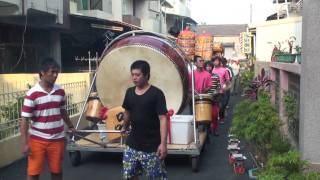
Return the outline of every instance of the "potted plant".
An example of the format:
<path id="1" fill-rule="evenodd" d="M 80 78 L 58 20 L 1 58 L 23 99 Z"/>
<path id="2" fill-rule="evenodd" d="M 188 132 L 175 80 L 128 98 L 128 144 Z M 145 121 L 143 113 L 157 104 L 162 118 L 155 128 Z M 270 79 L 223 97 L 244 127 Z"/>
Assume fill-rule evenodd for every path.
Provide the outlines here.
<path id="1" fill-rule="evenodd" d="M 258 178 L 259 170 L 261 169 L 257 168 L 253 168 L 248 170 L 249 178 L 250 179 L 257 179 Z"/>
<path id="2" fill-rule="evenodd" d="M 301 46 L 297 45 L 296 46 L 295 48 L 296 52 L 297 61 L 300 65 L 301 63 L 301 48 L 302 50 Z"/>
<path id="3" fill-rule="evenodd" d="M 289 47 L 288 51 L 286 51 L 286 48 L 281 49 L 281 44 L 282 43 L 278 42 L 278 47 L 273 50 L 273 53 L 275 57 L 276 61 L 281 62 L 290 63 L 294 63 L 295 61 L 296 56 L 297 55 L 293 54 L 292 55 L 293 45 L 296 40 L 297 39 L 293 36 L 286 40 L 286 41 Z"/>
<path id="4" fill-rule="evenodd" d="M 278 154 L 272 154 L 269 158 L 266 166 L 263 171 L 259 174 L 258 179 L 275 179 L 279 180 L 292 179 L 304 179 L 303 176 L 303 168 L 307 165 L 307 161 L 301 160 L 299 151 L 293 150 L 287 151 L 289 152 Z"/>

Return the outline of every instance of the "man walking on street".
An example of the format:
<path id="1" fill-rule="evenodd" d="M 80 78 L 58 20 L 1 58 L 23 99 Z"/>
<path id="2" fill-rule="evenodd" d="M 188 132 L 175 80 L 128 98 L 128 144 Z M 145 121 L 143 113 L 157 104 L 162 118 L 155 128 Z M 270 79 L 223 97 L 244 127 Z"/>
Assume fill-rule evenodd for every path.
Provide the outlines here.
<path id="1" fill-rule="evenodd" d="M 20 129 L 22 141 L 22 152 L 28 156 L 28 166 L 27 170 L 28 174 L 28 180 L 37 180 L 42 171 L 45 158 L 47 159 L 52 180 L 62 180 L 62 163 L 64 151 L 64 121 L 71 131 L 75 131 L 65 108 L 65 92 L 61 87 L 55 84 L 59 71 L 59 66 L 52 58 L 47 58 L 41 63 L 39 75 L 40 77 L 40 82 L 38 83 L 28 91 L 25 97 L 21 115 L 22 117 L 20 123 Z"/>
<path id="2" fill-rule="evenodd" d="M 240 69 L 239 60 L 235 60 L 237 61 L 233 61 L 231 65 L 233 73 L 234 73 L 234 77 L 233 79 L 234 83 L 231 83 L 234 85 L 231 87 L 231 91 L 233 94 L 237 94 L 238 92 L 239 76 L 240 72 L 239 74 Z"/>
<path id="3" fill-rule="evenodd" d="M 196 93 L 200 94 L 204 94 L 209 92 L 208 91 L 211 89 L 212 83 L 211 78 L 211 74 L 206 71 L 205 66 L 204 60 L 200 56 L 196 56 L 195 55 L 194 60 L 196 66 L 196 70 L 194 70 L 194 79 L 195 89 Z M 191 76 L 189 79 L 191 80 Z"/>
<path id="4" fill-rule="evenodd" d="M 124 117 L 123 132 L 128 131 L 131 124 L 131 130 L 126 143 L 127 145 L 124 151 L 123 158 L 123 173 L 124 179 L 130 179 L 134 180 L 138 179 L 138 176 L 145 172 L 149 180 L 158 179 L 167 179 L 167 175 L 163 161 L 167 155 L 167 117 L 166 119 L 167 110 L 165 97 L 162 91 L 148 82 L 150 77 L 150 66 L 146 61 L 138 60 L 131 65 L 131 76 L 135 86 L 127 89 L 122 107 L 125 109 Z"/>
<path id="5" fill-rule="evenodd" d="M 229 88 L 225 91 L 226 98 L 225 103 L 225 107 L 227 108 L 230 106 L 228 106 L 231 94 L 231 87 L 234 85 L 232 84 L 234 75 L 232 68 L 226 63 L 228 62 L 226 58 L 222 57 L 222 62 L 223 68 L 224 66 L 227 70 L 230 78 L 230 84 Z"/>

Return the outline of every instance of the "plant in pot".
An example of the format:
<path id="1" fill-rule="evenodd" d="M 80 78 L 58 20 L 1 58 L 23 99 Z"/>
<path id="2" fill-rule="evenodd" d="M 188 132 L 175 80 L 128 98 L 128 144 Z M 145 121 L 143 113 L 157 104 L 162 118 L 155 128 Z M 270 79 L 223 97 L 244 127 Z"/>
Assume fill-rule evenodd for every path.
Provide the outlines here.
<path id="1" fill-rule="evenodd" d="M 279 121 L 277 113 L 274 107 L 270 101 L 270 94 L 261 88 L 257 94 L 259 97 L 254 100 L 246 99 L 238 103 L 234 111 L 233 119 L 231 129 L 232 134 L 248 143 L 251 147 L 249 151 L 255 154 L 254 158 L 258 162 L 265 162 L 269 152 L 273 152 L 274 147 L 281 143 L 275 144 L 275 137 L 281 137 L 276 133 L 279 126 Z M 257 178 L 257 172 L 262 168 L 257 166 L 256 164 L 255 168 L 249 170 L 251 180 Z"/>
<path id="2" fill-rule="evenodd" d="M 304 179 L 302 173 L 304 168 L 307 164 L 307 162 L 303 160 L 301 160 L 299 151 L 291 150 L 287 152 L 280 154 L 273 154 L 269 157 L 266 168 L 259 175 L 259 179 L 275 179 L 279 180 L 294 179 Z"/>
<path id="3" fill-rule="evenodd" d="M 296 45 L 295 49 L 296 53 L 297 61 L 300 65 L 301 63 L 301 48 L 302 50 L 301 46 L 297 45 Z"/>
<path id="4" fill-rule="evenodd" d="M 272 85 L 276 85 L 274 81 L 272 81 L 268 75 L 267 75 L 265 70 L 266 69 L 262 68 L 260 74 L 256 77 L 251 79 L 254 79 L 248 82 L 251 84 L 248 84 L 246 88 L 244 89 L 244 93 L 243 95 L 253 100 L 257 100 L 258 96 L 259 89 L 260 90 L 268 90 L 271 86 Z"/>
<path id="5" fill-rule="evenodd" d="M 265 169 L 260 165 L 261 163 L 265 164 L 270 154 L 280 154 L 285 153 L 289 151 L 291 147 L 289 142 L 286 137 L 281 134 L 279 129 L 281 125 L 277 112 L 274 106 L 270 100 L 270 93 L 264 89 L 260 89 L 256 96 L 260 96 L 253 100 L 251 98 L 243 100 L 235 107 L 231 129 L 232 134 L 237 135 L 235 136 L 244 140 L 248 143 L 249 151 L 256 155 L 253 156 L 255 164 L 254 168 L 248 170 L 249 175 L 250 179 L 257 179 L 258 174 Z"/>
<path id="6" fill-rule="evenodd" d="M 273 56 L 274 60 L 279 61 L 277 62 L 294 63 L 295 61 L 296 55 L 292 53 L 293 47 L 293 45 L 296 40 L 297 39 L 293 36 L 286 40 L 286 42 L 288 45 L 288 50 L 287 52 L 286 48 L 281 48 L 282 46 L 280 42 L 278 42 L 278 46 L 274 46 L 276 47 L 273 49 Z"/>

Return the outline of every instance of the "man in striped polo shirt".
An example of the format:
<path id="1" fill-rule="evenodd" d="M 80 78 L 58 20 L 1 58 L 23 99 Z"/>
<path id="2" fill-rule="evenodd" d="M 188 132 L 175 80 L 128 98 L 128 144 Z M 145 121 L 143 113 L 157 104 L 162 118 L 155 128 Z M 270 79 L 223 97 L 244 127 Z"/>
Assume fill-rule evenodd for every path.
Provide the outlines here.
<path id="1" fill-rule="evenodd" d="M 43 166 L 45 158 L 47 158 L 52 179 L 54 180 L 58 180 L 62 179 L 62 163 L 64 151 L 64 121 L 72 132 L 75 130 L 70 120 L 65 108 L 65 92 L 61 87 L 55 84 L 56 79 L 57 79 L 60 67 L 52 58 L 47 58 L 41 63 L 39 75 L 40 77 L 40 82 L 30 89 L 27 93 L 24 100 L 24 104 L 22 108 L 20 127 L 22 142 L 22 152 L 28 156 L 28 180 L 34 180 L 39 179 Z"/>

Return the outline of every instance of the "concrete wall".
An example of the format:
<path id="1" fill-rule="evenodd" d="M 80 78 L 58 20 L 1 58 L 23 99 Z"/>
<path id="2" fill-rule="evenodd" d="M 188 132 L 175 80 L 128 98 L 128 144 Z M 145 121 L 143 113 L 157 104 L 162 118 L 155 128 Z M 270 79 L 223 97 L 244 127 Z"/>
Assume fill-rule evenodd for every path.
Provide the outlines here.
<path id="1" fill-rule="evenodd" d="M 302 157 L 310 161 L 311 163 L 320 164 L 320 125 L 319 121 L 320 113 L 319 109 L 320 99 L 320 77 L 320 65 L 319 61 L 320 53 L 319 49 L 320 35 L 319 33 L 320 29 L 320 23 L 319 19 L 320 15 L 320 0 L 310 0 L 308 1 L 304 1 L 303 8 L 303 40 L 302 44 L 303 50 L 302 58 L 301 75 L 300 93 L 301 97 L 300 109 L 300 149 L 302 153 Z"/>
<path id="2" fill-rule="evenodd" d="M 18 15 L 22 14 L 22 1 L 20 0 L 2 0 L 2 1 L 10 4 L 12 6 L 9 6 L 1 7 L 0 12 L 0 16 L 11 14 L 9 15 Z"/>
<path id="3" fill-rule="evenodd" d="M 62 64 L 61 61 L 61 45 L 60 32 L 54 31 L 53 31 L 49 34 L 51 34 L 50 43 L 47 45 L 50 46 L 50 57 L 51 57 L 57 61 L 61 68 L 62 71 L 63 69 L 64 68 L 60 65 Z"/>
<path id="4" fill-rule="evenodd" d="M 190 17 L 191 16 L 191 12 L 188 6 L 187 7 L 187 3 L 186 1 L 176 0 L 168 0 L 168 2 L 174 7 L 172 8 L 168 8 L 165 10 L 166 12 L 167 13 L 179 15 L 184 16 Z"/>
<path id="5" fill-rule="evenodd" d="M 15 87 L 19 84 L 28 84 L 33 85 L 39 81 L 39 75 L 37 74 L 0 74 L 0 84 L 6 84 L 8 85 L 10 89 Z M 74 82 L 85 81 L 89 86 L 90 78 L 90 74 L 88 73 L 60 73 L 58 76 L 57 82 L 56 83 L 58 84 L 62 84 Z M 15 89 L 18 90 L 22 90 L 27 87 L 25 86 L 17 86 L 22 89 Z M 0 93 L 3 93 L 3 88 L 0 88 Z"/>
<path id="6" fill-rule="evenodd" d="M 71 103 L 78 103 L 82 102 L 87 93 L 90 86 L 90 74 L 88 73 L 62 73 L 58 75 L 57 84 L 61 84 L 76 83 L 74 84 L 70 84 L 66 86 L 65 87 L 65 91 L 67 95 L 72 94 L 72 98 Z M 21 91 L 29 89 L 27 87 L 28 84 L 32 86 L 39 81 L 39 79 L 38 74 L 4 74 L 0 75 L 0 93 Z M 79 84 L 79 82 L 85 82 L 85 84 Z M 6 99 L 7 102 L 10 99 Z M 1 101 L 0 104 L 2 104 Z"/>
<path id="7" fill-rule="evenodd" d="M 254 69 L 255 75 L 256 77 L 259 73 L 260 75 L 260 73 L 263 67 L 266 71 L 267 72 L 271 73 L 270 72 L 270 62 L 260 61 L 256 61 L 254 65 Z"/>
<path id="8" fill-rule="evenodd" d="M 145 30 L 147 31 L 158 32 L 166 33 L 166 26 L 165 19 L 166 18 L 162 17 L 162 22 L 160 26 L 160 20 L 159 13 L 154 12 L 150 10 L 149 9 L 149 1 L 147 0 L 142 0 L 140 1 L 135 1 L 136 14 L 135 16 L 141 19 L 141 27 Z M 157 2 L 160 3 L 160 2 L 161 1 Z"/>
<path id="9" fill-rule="evenodd" d="M 239 36 L 214 36 L 214 42 L 225 43 L 234 43 L 234 49 L 235 53 L 234 55 L 235 57 L 240 56 L 245 56 L 241 53 L 240 46 Z"/>
<path id="10" fill-rule="evenodd" d="M 148 2 L 149 1 L 143 0 L 139 1 L 135 1 L 135 6 L 137 10 L 136 13 L 136 17 L 141 18 L 139 19 L 155 18 L 154 13 L 149 11 Z"/>
<path id="11" fill-rule="evenodd" d="M 141 18 L 141 26 L 143 29 L 143 30 L 147 31 L 156 32 L 160 32 L 160 24 L 159 24 L 160 22 L 154 19 L 147 18 L 143 18 L 142 20 Z"/>
<path id="12" fill-rule="evenodd" d="M 22 15 L 23 12 L 27 12 L 27 10 L 32 9 L 56 15 L 57 17 L 57 23 L 62 24 L 63 24 L 63 20 L 64 2 L 66 0 L 23 0 L 25 1 L 19 0 L 1 0 L 3 1 L 10 4 L 10 6 L 4 6 L 0 7 L 0 16 L 3 15 Z"/>
<path id="13" fill-rule="evenodd" d="M 25 36 L 25 42 L 27 45 L 25 48 L 26 55 L 23 61 L 22 60 L 13 72 L 36 72 L 38 67 L 37 64 L 44 58 L 50 56 L 60 60 L 61 54 L 60 49 L 60 36 L 58 30 L 50 31 L 42 29 L 37 29 L 27 28 L 27 32 Z M 18 58 L 19 59 L 21 46 L 20 32 L 22 35 L 23 28 L 19 26 L 4 26 L 0 27 L 2 31 L 8 34 L 11 38 L 5 39 L 0 40 L 0 43 L 4 43 L 5 46 L 4 51 L 0 60 L 5 66 L 0 71 L 0 73 L 5 73 L 12 72 L 11 70 L 17 62 Z M 13 44 L 11 45 L 6 45 L 7 44 Z"/>
<path id="14" fill-rule="evenodd" d="M 113 20 L 120 21 L 122 21 L 122 1 L 120 0 L 112 0 L 112 8 Z"/>
<path id="15" fill-rule="evenodd" d="M 26 90 L 28 84 L 32 86 L 39 81 L 39 75 L 37 74 L 0 74 L 0 93 L 19 91 Z M 73 95 L 73 101 L 75 102 L 79 102 L 83 101 L 84 96 L 88 90 L 88 89 L 90 85 L 90 74 L 88 73 L 60 73 L 57 80 L 57 84 L 65 84 L 75 82 L 80 82 L 85 81 L 86 83 L 86 88 L 84 89 L 76 89 L 75 90 L 76 86 L 68 87 L 71 91 L 74 91 L 78 93 Z M 67 89 L 65 93 L 69 93 Z"/>
<path id="16" fill-rule="evenodd" d="M 11 164 L 12 163 L 22 158 L 23 158 L 23 156 L 21 152 L 21 138 L 20 134 L 19 134 L 12 137 L 1 140 L 0 141 L 0 152 L 1 156 L 0 161 L 0 168 Z M 79 129 L 83 129 L 84 127 L 88 126 L 88 121 L 87 121 L 83 119 L 80 124 Z M 75 126 L 79 117 L 79 115 L 74 115 L 76 116 L 71 117 L 71 121 L 72 121 Z"/>
<path id="17" fill-rule="evenodd" d="M 26 3 L 25 7 L 28 9 L 33 9 L 49 13 L 57 15 L 57 23 L 63 24 L 63 1 L 61 0 L 25 0 Z"/>
<path id="18" fill-rule="evenodd" d="M 265 22 L 264 23 L 259 25 L 255 25 L 256 29 L 256 56 L 258 61 L 271 61 L 271 56 L 274 45 L 277 45 L 279 41 L 280 42 L 283 43 L 282 48 L 286 48 L 286 50 L 288 50 L 288 46 L 286 42 L 284 42 L 292 36 L 294 36 L 297 38 L 296 43 L 297 44 L 301 46 L 302 32 L 302 18 L 300 17 L 293 17 L 295 18 L 290 18 L 286 19 L 269 21 Z"/>
<path id="19" fill-rule="evenodd" d="M 123 15 L 133 15 L 133 6 L 134 8 L 133 0 L 123 0 L 122 3 L 123 1 L 122 9 Z"/>
<path id="20" fill-rule="evenodd" d="M 281 122 L 281 130 L 283 135 L 287 136 L 291 143 L 297 149 L 299 144 L 298 139 L 293 135 L 298 132 L 292 132 L 296 130 L 290 132 L 288 120 L 286 113 L 285 106 L 284 98 L 287 92 L 294 96 L 299 104 L 300 96 L 300 78 L 301 66 L 298 64 L 292 63 L 284 63 L 274 62 L 270 63 L 271 79 L 276 82 L 277 85 L 271 88 L 272 102 L 274 102 L 279 113 L 279 118 Z M 299 105 L 298 105 L 297 109 L 299 110 Z"/>

